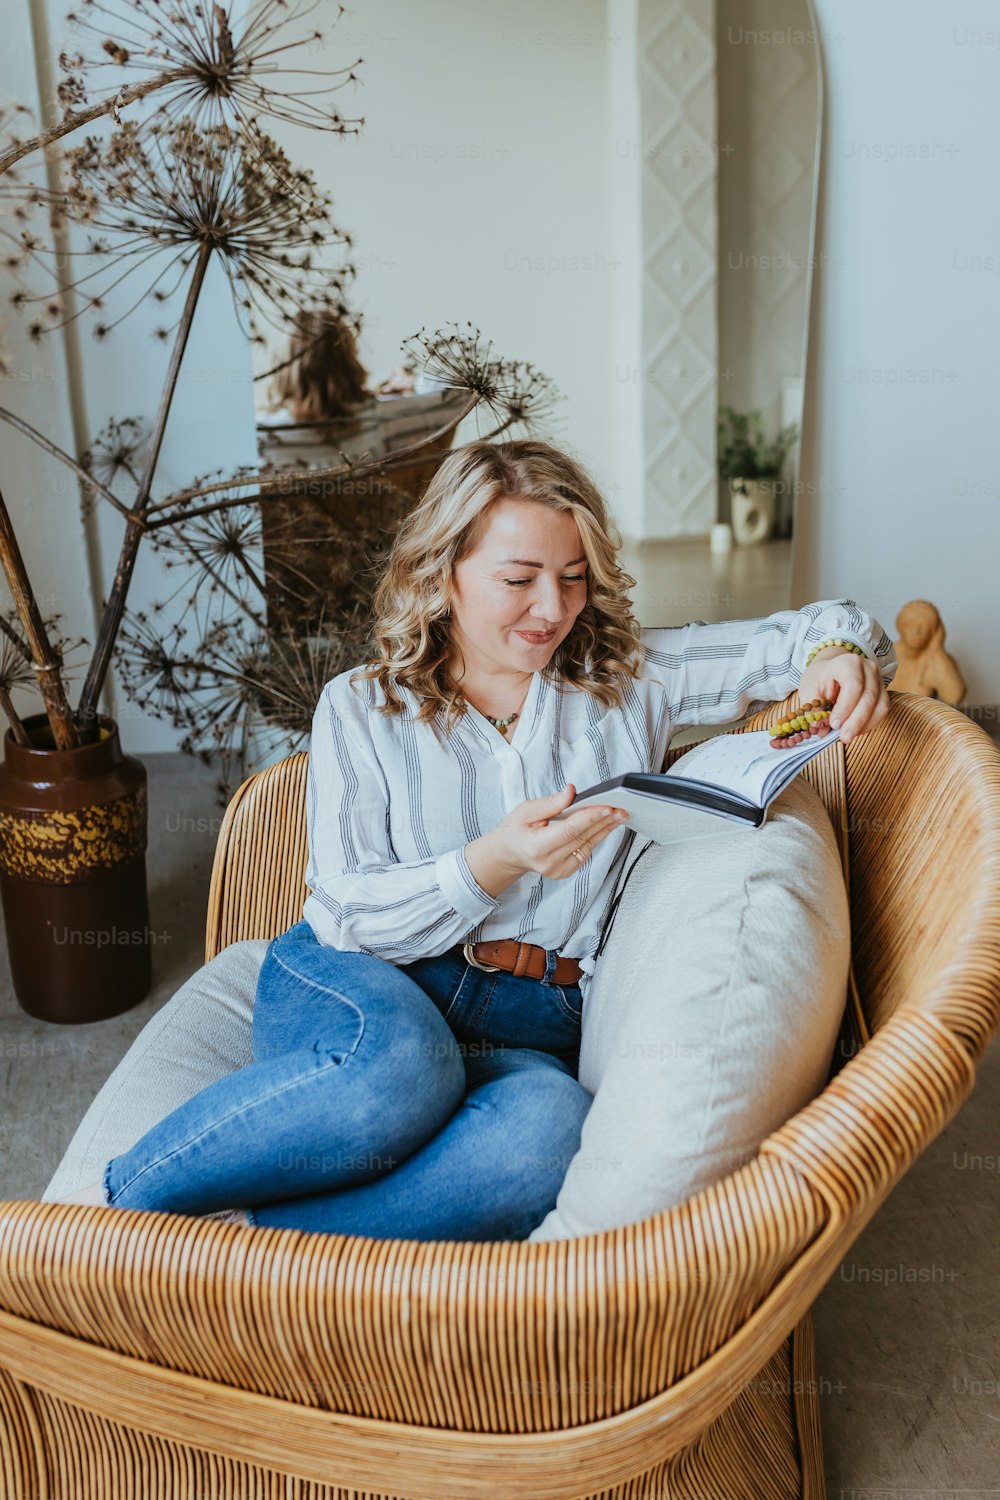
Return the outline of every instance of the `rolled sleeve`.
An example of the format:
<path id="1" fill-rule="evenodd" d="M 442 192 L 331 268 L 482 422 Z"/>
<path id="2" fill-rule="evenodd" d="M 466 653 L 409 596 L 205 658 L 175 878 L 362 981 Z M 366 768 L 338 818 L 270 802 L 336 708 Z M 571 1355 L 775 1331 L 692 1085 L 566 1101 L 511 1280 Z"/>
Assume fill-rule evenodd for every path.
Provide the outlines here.
<path id="1" fill-rule="evenodd" d="M 773 702 L 781 700 L 797 689 L 809 651 L 826 639 L 836 637 L 858 644 L 879 666 L 886 683 L 892 678 L 897 666 L 893 644 L 881 625 L 851 599 L 817 601 L 797 610 L 778 611 L 766 617 L 716 622 L 696 621 L 682 627 L 641 630 L 646 674 L 662 683 L 666 693 L 672 726 L 731 723 Z"/>
<path id="2" fill-rule="evenodd" d="M 838 640 L 858 646 L 868 658 L 878 664 L 884 683 L 889 684 L 898 668 L 898 659 L 893 642 L 878 621 L 864 612 L 853 599 L 825 602 L 801 643 L 798 664 L 799 677 L 806 668 L 806 659 L 811 651 L 825 641 Z"/>

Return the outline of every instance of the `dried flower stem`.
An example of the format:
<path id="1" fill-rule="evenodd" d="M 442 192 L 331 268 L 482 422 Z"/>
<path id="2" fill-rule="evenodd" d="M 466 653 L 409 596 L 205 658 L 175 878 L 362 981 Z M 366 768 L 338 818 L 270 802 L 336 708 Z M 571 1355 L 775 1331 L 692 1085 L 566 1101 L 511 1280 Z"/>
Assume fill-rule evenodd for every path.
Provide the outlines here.
<path id="1" fill-rule="evenodd" d="M 96 714 L 96 706 L 110 663 L 115 641 L 125 607 L 126 597 L 143 531 L 151 487 L 175 390 L 181 363 L 212 251 L 211 243 L 202 242 L 199 248 L 171 356 L 170 363 L 147 449 L 137 497 L 132 508 L 117 567 L 114 581 L 99 629 L 95 650 L 77 709 L 79 722 L 88 723 Z"/>
<path id="2" fill-rule="evenodd" d="M 0 420 L 26 435 L 41 448 L 75 472 L 83 484 L 96 491 L 126 518 L 130 515 L 128 507 L 114 495 L 112 491 L 89 473 L 87 469 L 30 424 L 7 409 L 0 405 Z"/>
<path id="3" fill-rule="evenodd" d="M 0 556 L 17 610 L 24 627 L 39 685 L 51 726 L 56 749 L 75 749 L 79 742 L 71 710 L 62 683 L 59 661 L 49 639 L 29 581 L 10 516 L 3 497 L 0 492 Z"/>
<path id="4" fill-rule="evenodd" d="M 220 590 L 235 603 L 240 610 L 249 618 L 254 625 L 262 631 L 266 631 L 267 625 L 265 616 L 255 609 L 249 601 L 230 585 L 210 563 L 198 555 L 193 548 L 182 543 L 182 549 L 202 570 L 205 576 L 211 579 Z M 265 592 L 263 582 L 258 579 L 245 559 L 243 565 L 263 598 Z"/>
<path id="5" fill-rule="evenodd" d="M 142 83 L 132 84 L 90 107 L 77 111 L 67 112 L 59 123 L 24 141 L 17 141 L 0 154 L 0 176 L 25 157 L 37 150 L 43 150 L 62 137 L 105 115 L 112 114 L 126 105 L 190 76 L 190 69 L 186 67 L 165 71 Z"/>
<path id="6" fill-rule="evenodd" d="M 32 743 L 31 739 L 23 723 L 14 706 L 10 695 L 4 686 L 0 683 L 0 707 L 7 716 L 15 742 L 23 746 L 30 747 Z"/>
<path id="7" fill-rule="evenodd" d="M 2 616 L 0 616 L 0 630 L 14 646 L 24 660 L 30 662 L 31 658 L 30 652 L 26 647 L 24 642 Z"/>

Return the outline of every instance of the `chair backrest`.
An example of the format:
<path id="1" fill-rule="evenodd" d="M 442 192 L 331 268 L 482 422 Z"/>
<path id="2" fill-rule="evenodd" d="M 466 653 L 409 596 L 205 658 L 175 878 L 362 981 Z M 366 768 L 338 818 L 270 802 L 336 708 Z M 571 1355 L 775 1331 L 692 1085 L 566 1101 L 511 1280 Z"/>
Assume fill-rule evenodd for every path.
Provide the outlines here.
<path id="1" fill-rule="evenodd" d="M 1000 1010 L 1000 750 L 983 730 L 955 708 L 920 694 L 891 692 L 892 710 L 874 734 L 862 736 L 847 747 L 847 822 L 851 867 L 851 902 L 854 967 L 872 1034 L 881 1029 L 896 1011 L 919 1011 L 959 1036 L 973 1058 L 979 1057 L 996 1027 Z"/>
<path id="2" fill-rule="evenodd" d="M 305 883 L 307 852 L 305 810 L 308 752 L 298 752 L 245 779 L 228 803 L 218 837 L 209 893 L 206 935 L 206 962 L 231 943 L 252 938 L 273 938 L 300 920 L 307 891 Z"/>

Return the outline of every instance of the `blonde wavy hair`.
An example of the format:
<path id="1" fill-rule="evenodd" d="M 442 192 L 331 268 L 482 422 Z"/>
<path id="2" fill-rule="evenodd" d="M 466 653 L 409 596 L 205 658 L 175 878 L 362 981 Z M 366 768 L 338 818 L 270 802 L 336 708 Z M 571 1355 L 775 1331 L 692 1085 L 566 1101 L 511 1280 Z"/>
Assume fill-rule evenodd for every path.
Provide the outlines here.
<path id="1" fill-rule="evenodd" d="M 611 523 L 603 496 L 580 463 L 546 443 L 530 439 L 497 443 L 475 441 L 451 452 L 435 473 L 421 502 L 404 518 L 395 535 L 372 601 L 377 658 L 354 671 L 348 681 L 377 680 L 386 700 L 377 710 L 391 716 L 409 711 L 397 687 L 407 687 L 420 701 L 417 721 L 428 721 L 443 711 L 448 736 L 467 708 L 461 688 L 449 681 L 448 666 L 451 650 L 449 616 L 455 567 L 479 546 L 495 504 L 504 497 L 526 498 L 574 516 L 589 566 L 587 601 L 568 637 L 557 648 L 546 670 L 585 691 L 607 707 L 622 705 L 621 679 L 637 677 L 641 663 L 641 646 L 627 591 L 636 583 L 616 562 L 622 536 Z"/>

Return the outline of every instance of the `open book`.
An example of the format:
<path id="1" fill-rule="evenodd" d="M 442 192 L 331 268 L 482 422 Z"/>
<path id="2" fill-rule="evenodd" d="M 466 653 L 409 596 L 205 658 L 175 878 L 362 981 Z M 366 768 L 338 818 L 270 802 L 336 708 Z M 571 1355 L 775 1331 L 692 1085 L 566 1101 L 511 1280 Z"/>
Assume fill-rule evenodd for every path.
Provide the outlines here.
<path id="1" fill-rule="evenodd" d="M 579 791 L 565 813 L 590 805 L 607 805 L 626 809 L 631 816 L 624 826 L 660 843 L 715 836 L 732 831 L 733 822 L 749 830 L 764 823 L 770 805 L 812 758 L 839 738 L 839 730 L 832 728 L 789 749 L 772 749 L 769 742 L 774 735 L 767 729 L 736 734 L 725 733 L 709 737 L 682 754 L 665 773 L 630 772 Z"/>

